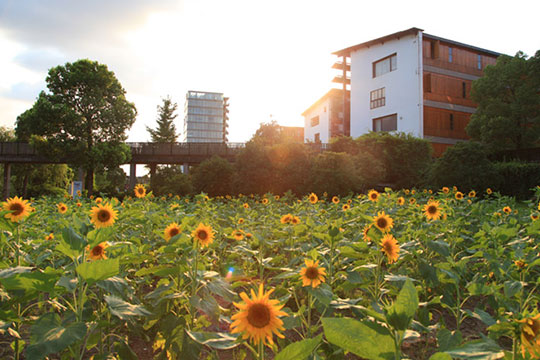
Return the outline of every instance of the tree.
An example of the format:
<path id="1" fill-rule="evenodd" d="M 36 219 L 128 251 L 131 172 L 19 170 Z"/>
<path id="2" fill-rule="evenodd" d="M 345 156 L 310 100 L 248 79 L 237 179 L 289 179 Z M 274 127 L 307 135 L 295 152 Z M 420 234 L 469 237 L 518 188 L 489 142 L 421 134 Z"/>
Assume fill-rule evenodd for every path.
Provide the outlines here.
<path id="1" fill-rule="evenodd" d="M 261 123 L 259 129 L 257 129 L 255 133 L 250 140 L 250 142 L 255 142 L 266 146 L 270 146 L 275 145 L 284 141 L 282 134 L 280 125 L 274 120 L 270 121 L 272 122 L 266 123 Z"/>
<path id="2" fill-rule="evenodd" d="M 17 118 L 16 134 L 19 139 L 28 140 L 31 135 L 39 135 L 45 139 L 49 156 L 64 159 L 69 163 L 77 167 L 83 167 L 86 171 L 85 186 L 89 193 L 93 192 L 94 172 L 101 168 L 111 168 L 129 160 L 130 152 L 129 147 L 123 143 L 127 137 L 126 132 L 135 121 L 136 111 L 134 104 L 126 100 L 124 90 L 113 72 L 109 71 L 107 66 L 87 59 L 83 59 L 50 69 L 46 80 L 49 93 L 42 91 L 31 109 L 27 110 Z"/>
<path id="3" fill-rule="evenodd" d="M 232 193 L 233 189 L 234 174 L 235 174 L 233 165 L 226 160 L 218 156 L 213 156 L 212 158 L 205 160 L 192 170 L 191 176 L 194 189 L 196 193 L 204 192 L 211 196 L 228 195 Z"/>
<path id="4" fill-rule="evenodd" d="M 177 110 L 177 103 L 173 103 L 169 96 L 163 99 L 162 98 L 163 104 L 157 106 L 158 112 L 157 126 L 156 129 L 152 129 L 147 126 L 146 129 L 150 133 L 152 142 L 165 143 L 171 143 L 176 142 L 179 135 L 176 132 L 176 128 L 174 123 L 174 119 L 179 115 L 173 113 Z"/>
<path id="5" fill-rule="evenodd" d="M 188 194 L 192 192 L 192 185 L 189 176 L 182 173 L 180 166 L 171 166 L 169 167 L 165 167 L 155 174 L 152 185 L 152 190 L 155 195 L 165 195 L 169 194 L 184 195 Z"/>
<path id="6" fill-rule="evenodd" d="M 529 58 L 520 51 L 513 57 L 503 55 L 498 58 L 495 65 L 486 67 L 484 71 L 484 76 L 474 81 L 472 87 L 472 98 L 478 105 L 476 113 L 472 115 L 466 130 L 470 137 L 487 145 L 489 150 L 519 149 L 537 145 L 540 137 L 540 51 L 537 51 L 534 57 Z"/>
<path id="7" fill-rule="evenodd" d="M 311 171 L 310 187 L 310 191 L 320 194 L 326 192 L 330 195 L 346 195 L 350 192 L 358 191 L 359 179 L 352 156 L 346 153 L 339 153 L 328 151 L 316 156 L 313 160 Z"/>

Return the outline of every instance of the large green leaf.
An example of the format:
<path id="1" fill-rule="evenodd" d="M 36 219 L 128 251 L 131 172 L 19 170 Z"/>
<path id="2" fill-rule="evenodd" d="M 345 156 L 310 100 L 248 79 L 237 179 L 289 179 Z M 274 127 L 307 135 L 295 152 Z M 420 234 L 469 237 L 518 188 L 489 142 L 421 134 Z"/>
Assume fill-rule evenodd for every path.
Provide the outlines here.
<path id="1" fill-rule="evenodd" d="M 231 349 L 241 344 L 236 341 L 239 336 L 232 334 L 225 333 L 203 332 L 194 332 L 186 331 L 187 334 L 195 341 L 200 344 L 208 346 L 214 348 L 214 349 L 225 350 Z"/>
<path id="2" fill-rule="evenodd" d="M 0 278 L 0 283 L 8 290 L 19 290 L 30 291 L 53 292 L 56 283 L 63 272 L 62 270 L 56 270 L 51 268 L 47 268 L 43 271 L 37 270 L 30 272 L 23 272 L 15 273 L 15 275 L 5 278 Z"/>
<path id="3" fill-rule="evenodd" d="M 403 331 L 407 329 L 419 305 L 418 294 L 411 280 L 407 280 L 401 290 L 392 306 L 388 310 L 386 315 L 388 323 L 396 329 Z"/>
<path id="4" fill-rule="evenodd" d="M 119 273 L 119 258 L 114 259 L 98 260 L 83 263 L 77 266 L 76 270 L 79 275 L 90 285 L 94 284 L 95 282 L 109 278 L 114 276 Z"/>
<path id="5" fill-rule="evenodd" d="M 118 317 L 123 320 L 126 320 L 136 316 L 148 316 L 152 314 L 142 306 L 129 303 L 115 296 L 107 295 L 103 297 L 107 303 L 112 314 Z"/>
<path id="6" fill-rule="evenodd" d="M 274 360 L 302 360 L 307 358 L 316 348 L 322 340 L 322 334 L 312 339 L 306 339 L 290 344 L 277 354 Z"/>
<path id="7" fill-rule="evenodd" d="M 448 354 L 454 358 L 460 359 L 479 360 L 493 360 L 502 358 L 505 356 L 504 353 L 496 343 L 492 340 L 488 338 L 482 338 L 484 339 L 472 341 L 463 345 L 460 347 L 445 351 Z"/>
<path id="8" fill-rule="evenodd" d="M 445 328 L 441 328 L 437 333 L 438 350 L 441 351 L 449 350 L 449 349 L 457 347 L 462 341 L 462 335 L 459 330 L 451 331 Z"/>
<path id="9" fill-rule="evenodd" d="M 81 255 L 87 243 L 85 239 L 75 232 L 75 231 L 72 227 L 62 229 L 62 236 L 57 246 L 56 245 L 56 250 L 73 259 L 74 259 Z"/>
<path id="10" fill-rule="evenodd" d="M 47 313 L 37 320 L 31 329 L 31 345 L 26 350 L 26 358 L 29 360 L 44 359 L 47 355 L 60 352 L 74 343 L 83 339 L 87 331 L 87 327 L 85 323 L 78 323 L 62 324 L 59 315 L 52 313 Z"/>
<path id="11" fill-rule="evenodd" d="M 388 329 L 374 322 L 362 322 L 348 318 L 323 318 L 322 322 L 326 339 L 331 343 L 364 358 L 372 360 L 385 360 L 394 359 L 394 340 Z"/>

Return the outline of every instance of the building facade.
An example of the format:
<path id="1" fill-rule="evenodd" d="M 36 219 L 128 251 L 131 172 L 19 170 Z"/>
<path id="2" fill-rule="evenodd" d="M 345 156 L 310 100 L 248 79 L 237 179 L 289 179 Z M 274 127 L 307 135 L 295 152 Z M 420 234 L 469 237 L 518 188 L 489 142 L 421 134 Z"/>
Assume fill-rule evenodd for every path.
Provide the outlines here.
<path id="1" fill-rule="evenodd" d="M 343 89 L 332 89 L 301 114 L 304 116 L 304 142 L 317 142 L 328 143 L 331 138 L 342 135 L 348 135 L 344 124 L 348 122 L 347 113 L 343 111 L 344 107 L 344 102 Z M 349 92 L 350 91 L 346 90 L 346 101 L 348 100 Z"/>
<path id="2" fill-rule="evenodd" d="M 228 129 L 228 98 L 223 96 L 223 93 L 206 92 L 196 91 L 187 91 L 184 110 L 184 126 L 182 136 L 182 142 L 227 142 Z"/>
<path id="3" fill-rule="evenodd" d="M 417 27 L 366 42 L 335 52 L 340 59 L 334 66 L 342 71 L 344 76 L 337 77 L 333 80 L 344 85 L 350 84 L 350 136 L 357 137 L 370 131 L 396 131 L 408 133 L 427 139 L 432 143 L 435 155 L 440 155 L 447 147 L 468 138 L 465 129 L 476 106 L 470 96 L 472 81 L 482 76 L 484 67 L 495 63 L 499 53 L 427 34 Z M 321 139 L 332 137 L 329 130 L 326 135 L 320 135 Z M 308 134 L 305 139 L 313 141 L 315 137 Z"/>

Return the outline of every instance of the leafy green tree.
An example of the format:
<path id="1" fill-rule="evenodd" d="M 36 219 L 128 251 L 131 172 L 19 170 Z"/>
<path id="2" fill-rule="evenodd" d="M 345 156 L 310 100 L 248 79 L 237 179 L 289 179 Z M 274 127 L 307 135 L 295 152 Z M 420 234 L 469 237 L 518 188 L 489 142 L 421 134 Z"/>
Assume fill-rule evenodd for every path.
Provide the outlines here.
<path id="1" fill-rule="evenodd" d="M 165 167 L 155 174 L 152 186 L 152 190 L 155 195 L 166 195 L 170 193 L 177 195 L 185 195 L 192 192 L 192 185 L 189 176 L 182 173 L 180 166 L 172 166 L 170 167 Z"/>
<path id="2" fill-rule="evenodd" d="M 76 167 L 83 167 L 86 171 L 85 186 L 89 193 L 93 192 L 94 172 L 101 167 L 113 167 L 128 161 L 130 155 L 129 148 L 123 143 L 127 137 L 126 132 L 135 121 L 136 111 L 134 104 L 127 101 L 125 97 L 125 91 L 113 72 L 109 71 L 107 66 L 87 59 L 83 59 L 50 69 L 46 80 L 49 93 L 41 92 L 33 107 L 22 114 L 17 119 L 16 135 L 22 140 L 28 140 L 31 135 L 41 135 L 46 141 L 46 147 L 51 157 L 63 159 Z"/>
<path id="3" fill-rule="evenodd" d="M 488 150 L 519 149 L 537 145 L 540 139 L 540 50 L 534 56 L 529 58 L 520 51 L 513 57 L 503 55 L 498 58 L 495 65 L 486 67 L 484 71 L 484 76 L 474 81 L 472 87 L 472 99 L 479 105 L 472 117 L 466 129 L 470 137 L 482 142 L 488 146 Z"/>
<path id="4" fill-rule="evenodd" d="M 259 129 L 257 129 L 255 133 L 250 140 L 250 142 L 255 142 L 266 146 L 270 146 L 278 144 L 284 142 L 284 138 L 282 134 L 280 125 L 273 119 L 270 123 L 261 123 Z"/>
<path id="5" fill-rule="evenodd" d="M 358 154 L 359 150 L 359 146 L 357 142 L 351 137 L 347 136 L 340 136 L 334 137 L 330 140 L 330 150 L 334 152 L 344 152 L 349 154 L 354 155 Z"/>
<path id="6" fill-rule="evenodd" d="M 176 142 L 179 135 L 176 132 L 176 128 L 174 122 L 174 120 L 178 115 L 174 113 L 177 109 L 177 103 L 173 103 L 169 96 L 163 99 L 162 98 L 163 104 L 157 106 L 158 112 L 157 127 L 153 129 L 147 126 L 146 129 L 150 133 L 152 142 L 165 143 L 171 143 Z"/>
<path id="7" fill-rule="evenodd" d="M 302 144 L 294 143 L 284 143 L 275 145 L 268 149 L 268 157 L 272 166 L 272 171 L 274 178 L 271 185 L 270 191 L 279 194 L 283 194 L 289 190 L 299 196 L 303 196 L 308 190 L 308 184 L 311 164 L 311 160 L 308 153 L 308 149 Z"/>
<path id="8" fill-rule="evenodd" d="M 352 156 L 346 153 L 339 153 L 328 151 L 316 156 L 313 160 L 311 169 L 310 190 L 319 194 L 326 192 L 330 195 L 344 195 L 358 190 L 359 177 Z"/>
<path id="9" fill-rule="evenodd" d="M 254 142 L 250 141 L 245 145 L 247 146 L 238 153 L 235 163 L 236 173 L 235 187 L 238 192 L 246 194 L 264 194 L 270 190 L 274 179 L 274 170 L 271 164 L 268 154 L 268 148 L 259 142 Z"/>
<path id="10" fill-rule="evenodd" d="M 201 163 L 191 171 L 191 177 L 194 189 L 196 193 L 205 192 L 210 196 L 227 195 L 233 193 L 234 177 L 235 174 L 233 165 L 228 161 L 218 156 L 214 156 L 211 158 L 206 160 Z"/>

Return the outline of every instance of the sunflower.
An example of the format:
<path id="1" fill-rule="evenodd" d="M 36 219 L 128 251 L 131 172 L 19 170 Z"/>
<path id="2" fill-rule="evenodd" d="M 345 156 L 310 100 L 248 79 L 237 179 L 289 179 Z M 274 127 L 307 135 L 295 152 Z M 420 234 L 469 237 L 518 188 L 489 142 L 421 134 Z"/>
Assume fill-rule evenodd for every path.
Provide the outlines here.
<path id="1" fill-rule="evenodd" d="M 377 202 L 379 197 L 379 192 L 375 190 L 370 190 L 368 193 L 368 197 L 370 201 L 375 202 Z"/>
<path id="2" fill-rule="evenodd" d="M 309 196 L 309 202 L 312 204 L 316 204 L 318 201 L 318 197 L 315 193 L 311 193 Z"/>
<path id="3" fill-rule="evenodd" d="M 536 359 L 540 358 L 540 313 L 535 316 L 516 321 L 519 323 L 522 323 L 520 336 L 521 342 L 521 351 L 524 358 L 527 351 L 531 357 L 531 358 Z"/>
<path id="4" fill-rule="evenodd" d="M 398 260 L 400 248 L 398 244 L 396 239 L 390 234 L 386 234 L 383 238 L 381 244 L 382 248 L 382 252 L 387 256 L 388 262 L 390 264 L 391 264 Z"/>
<path id="5" fill-rule="evenodd" d="M 372 226 L 372 224 L 368 224 L 370 225 L 366 225 L 363 229 L 363 237 L 364 241 L 369 242 L 373 240 L 369 237 L 368 233 L 370 230 Z"/>
<path id="6" fill-rule="evenodd" d="M 292 215 L 290 214 L 285 214 L 287 215 L 283 215 L 280 220 L 281 223 L 284 224 L 290 223 L 292 220 Z"/>
<path id="7" fill-rule="evenodd" d="M 279 200 L 280 198 L 280 196 L 278 195 L 276 195 L 274 196 L 275 200 Z"/>
<path id="8" fill-rule="evenodd" d="M 283 322 L 279 317 L 288 315 L 280 309 L 285 305 L 280 305 L 278 300 L 270 300 L 269 297 L 273 290 L 271 290 L 265 293 L 262 284 L 259 287 L 258 295 L 251 289 L 251 300 L 244 291 L 240 295 L 244 303 L 232 303 L 240 310 L 236 314 L 232 316 L 231 333 L 242 333 L 243 339 L 248 339 L 257 345 L 262 341 L 263 344 L 274 344 L 273 339 L 273 333 L 281 338 L 285 338 L 279 331 L 284 331 Z"/>
<path id="9" fill-rule="evenodd" d="M 249 208 L 249 204 L 248 203 L 244 203 L 243 206 L 246 210 L 247 209 Z"/>
<path id="10" fill-rule="evenodd" d="M 507 213 L 505 214 L 509 214 L 513 211 L 512 210 L 509 206 L 505 206 L 503 209 L 503 212 Z"/>
<path id="11" fill-rule="evenodd" d="M 173 222 L 166 227 L 164 231 L 164 237 L 166 241 L 168 241 L 172 238 L 177 235 L 181 232 L 181 226 L 179 225 L 175 222 Z"/>
<path id="12" fill-rule="evenodd" d="M 378 212 L 377 217 L 376 215 L 373 219 L 374 224 L 377 228 L 383 232 L 388 232 L 393 226 L 393 221 L 391 217 L 384 213 L 384 211 L 382 212 Z"/>
<path id="13" fill-rule="evenodd" d="M 409 202 L 412 206 L 413 205 L 416 203 L 416 199 L 414 198 L 410 198 Z"/>
<path id="14" fill-rule="evenodd" d="M 213 241 L 214 237 L 213 231 L 211 227 L 200 223 L 196 229 L 192 232 L 192 237 L 196 239 L 201 245 L 203 247 L 209 246 Z"/>
<path id="15" fill-rule="evenodd" d="M 169 207 L 170 210 L 173 210 L 179 207 L 179 204 L 177 203 L 172 203 Z"/>
<path id="16" fill-rule="evenodd" d="M 51 233 L 45 237 L 45 240 L 49 241 L 54 239 L 54 235 L 55 234 Z"/>
<path id="17" fill-rule="evenodd" d="M 232 236 L 236 239 L 235 240 L 239 241 L 243 239 L 244 237 L 244 232 L 241 230 L 235 230 L 232 232 Z"/>
<path id="18" fill-rule="evenodd" d="M 342 206 L 342 210 L 345 211 L 349 210 L 350 209 L 350 205 L 349 204 L 345 204 Z"/>
<path id="19" fill-rule="evenodd" d="M 98 204 L 98 206 L 92 207 L 91 212 L 91 221 L 96 228 L 104 228 L 113 225 L 117 217 L 117 211 L 113 209 L 113 208 L 110 204 L 104 203 L 106 204 Z"/>
<path id="20" fill-rule="evenodd" d="M 267 198 L 263 198 L 262 200 L 262 204 L 266 204 L 265 205 L 269 203 L 269 199 Z"/>
<path id="21" fill-rule="evenodd" d="M 491 188 L 487 188 L 486 191 L 487 194 L 490 195 L 491 195 L 493 191 L 492 190 Z"/>
<path id="22" fill-rule="evenodd" d="M 314 262 L 313 260 L 306 259 L 305 262 L 306 267 L 301 268 L 300 273 L 303 282 L 303 286 L 312 286 L 312 288 L 317 288 L 322 282 L 326 282 L 324 277 L 326 274 L 325 269 L 319 266 L 319 262 L 318 260 Z"/>
<path id="23" fill-rule="evenodd" d="M 238 220 L 238 224 L 244 224 L 245 220 L 243 218 L 239 218 Z"/>
<path id="24" fill-rule="evenodd" d="M 455 198 L 458 200 L 462 200 L 464 197 L 463 193 L 462 193 L 459 191 L 458 190 L 455 194 Z"/>
<path id="25" fill-rule="evenodd" d="M 294 225 L 298 225 L 301 221 L 299 217 L 295 216 L 291 216 L 291 218 L 290 223 Z"/>
<path id="26" fill-rule="evenodd" d="M 100 197 L 98 197 L 95 199 L 95 203 L 98 204 L 102 203 L 103 201 L 104 200 Z"/>
<path id="27" fill-rule="evenodd" d="M 58 203 L 57 206 L 58 212 L 62 214 L 66 213 L 68 209 L 67 205 L 61 202 L 62 203 Z"/>
<path id="28" fill-rule="evenodd" d="M 82 205 L 82 203 L 78 202 L 76 204 L 77 207 L 81 207 Z"/>
<path id="29" fill-rule="evenodd" d="M 402 197 L 399 197 L 397 200 L 398 205 L 404 205 L 405 201 L 406 200 Z"/>
<path id="30" fill-rule="evenodd" d="M 6 211 L 12 211 L 4 216 L 9 219 L 13 222 L 17 222 L 23 219 L 28 216 L 33 209 L 31 207 L 27 200 L 22 199 L 17 196 L 13 198 L 6 199 L 8 200 L 3 203 L 3 209 Z"/>
<path id="31" fill-rule="evenodd" d="M 410 192 L 410 190 L 409 189 L 405 189 L 404 192 L 407 196 Z"/>
<path id="32" fill-rule="evenodd" d="M 339 197 L 335 196 L 333 196 L 331 200 L 334 204 L 338 204 L 340 201 Z"/>
<path id="33" fill-rule="evenodd" d="M 137 184 L 134 188 L 134 192 L 136 197 L 139 198 L 144 198 L 146 195 L 146 190 L 143 184 Z"/>
<path id="34" fill-rule="evenodd" d="M 439 207 L 439 202 L 437 201 L 431 201 L 429 202 L 424 207 L 424 214 L 427 218 L 429 220 L 437 220 L 440 218 L 441 214 Z"/>
<path id="35" fill-rule="evenodd" d="M 538 213 L 532 213 L 530 216 L 531 220 L 534 221 L 538 220 L 539 216 Z"/>
<path id="36" fill-rule="evenodd" d="M 94 246 L 91 250 L 89 245 L 86 249 L 88 253 L 88 258 L 91 260 L 96 260 L 107 259 L 107 257 L 105 253 L 105 249 L 109 246 L 106 242 L 101 242 L 101 243 L 95 246 Z"/>
<path id="37" fill-rule="evenodd" d="M 476 192 L 473 190 L 471 190 L 468 194 L 469 197 L 472 198 L 476 197 Z"/>
<path id="38" fill-rule="evenodd" d="M 451 190 L 447 187 L 443 187 L 442 190 L 442 191 L 444 194 L 448 194 L 450 191 Z"/>

